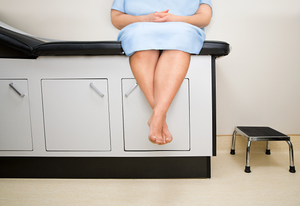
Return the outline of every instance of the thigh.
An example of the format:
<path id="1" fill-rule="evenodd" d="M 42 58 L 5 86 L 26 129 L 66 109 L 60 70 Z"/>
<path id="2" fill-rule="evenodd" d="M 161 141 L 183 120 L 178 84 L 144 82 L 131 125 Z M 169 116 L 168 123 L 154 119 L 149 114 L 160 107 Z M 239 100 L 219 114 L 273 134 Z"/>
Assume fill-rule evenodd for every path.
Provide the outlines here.
<path id="1" fill-rule="evenodd" d="M 158 61 L 160 52 L 157 50 L 147 50 L 145 51 L 139 51 L 134 53 L 130 58 L 130 64 L 132 72 L 140 88 L 143 92 L 147 100 L 152 108 L 153 108 L 154 104 L 154 79 L 157 62 Z"/>
<path id="2" fill-rule="evenodd" d="M 170 73 L 172 77 L 172 74 L 177 73 L 179 76 L 181 72 L 184 76 L 189 67 L 190 61 L 190 54 L 179 50 L 163 50 L 161 54 L 158 61 L 156 68 L 160 71 L 157 72 L 168 73 Z"/>
<path id="3" fill-rule="evenodd" d="M 159 57 L 160 55 L 160 51 L 158 50 L 145 50 L 143 51 L 138 51 L 133 54 L 129 59 L 132 70 L 147 68 L 155 68 Z"/>

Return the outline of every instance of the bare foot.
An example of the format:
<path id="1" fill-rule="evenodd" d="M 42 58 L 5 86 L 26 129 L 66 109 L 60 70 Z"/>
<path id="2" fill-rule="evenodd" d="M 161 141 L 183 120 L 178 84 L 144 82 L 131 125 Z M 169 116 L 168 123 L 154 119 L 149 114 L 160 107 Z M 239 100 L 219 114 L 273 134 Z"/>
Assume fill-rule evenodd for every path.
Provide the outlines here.
<path id="1" fill-rule="evenodd" d="M 152 117 L 151 121 L 149 122 L 150 124 L 150 129 L 149 136 L 148 136 L 150 141 L 153 143 L 161 145 L 166 143 L 165 140 L 165 139 L 162 134 L 163 122 L 163 117 L 160 115 L 153 114 Z"/>
<path id="2" fill-rule="evenodd" d="M 163 119 L 162 128 L 163 129 L 158 129 L 162 131 L 160 132 L 162 137 L 163 142 L 166 142 L 164 143 L 162 143 L 162 141 L 159 140 L 157 141 L 156 142 L 157 138 L 151 131 L 151 126 L 153 119 L 153 113 L 152 115 L 148 121 L 148 124 L 150 128 L 149 139 L 152 143 L 161 145 L 163 144 L 170 143 L 173 139 L 173 138 L 169 130 L 168 129 L 167 123 L 166 122 L 166 118 Z"/>
<path id="3" fill-rule="evenodd" d="M 166 121 L 164 121 L 163 128 L 163 134 L 165 137 L 166 143 L 170 143 L 173 139 L 172 135 L 169 130 L 167 125 Z"/>

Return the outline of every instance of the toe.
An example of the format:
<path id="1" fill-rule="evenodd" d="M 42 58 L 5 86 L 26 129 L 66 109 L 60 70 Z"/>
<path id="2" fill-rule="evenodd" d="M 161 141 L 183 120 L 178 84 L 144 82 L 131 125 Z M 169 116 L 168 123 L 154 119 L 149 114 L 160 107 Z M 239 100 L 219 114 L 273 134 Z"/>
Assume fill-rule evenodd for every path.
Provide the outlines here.
<path id="1" fill-rule="evenodd" d="M 165 143 L 167 142 L 163 139 L 160 140 L 156 139 L 156 144 L 161 145 L 167 144 Z"/>
<path id="2" fill-rule="evenodd" d="M 172 142 L 173 139 L 172 136 L 170 137 L 166 137 L 166 143 L 168 143 Z"/>
<path id="3" fill-rule="evenodd" d="M 155 144 L 156 144 L 156 137 L 154 136 L 149 136 L 149 141 Z"/>

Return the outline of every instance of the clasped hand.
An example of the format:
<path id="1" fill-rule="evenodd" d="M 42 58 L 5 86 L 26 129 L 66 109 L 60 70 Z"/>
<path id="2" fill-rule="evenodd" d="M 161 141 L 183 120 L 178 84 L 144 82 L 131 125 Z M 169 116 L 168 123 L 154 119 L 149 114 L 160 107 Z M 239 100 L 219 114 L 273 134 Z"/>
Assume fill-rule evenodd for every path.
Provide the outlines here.
<path id="1" fill-rule="evenodd" d="M 146 15 L 144 20 L 148 22 L 167 22 L 176 21 L 176 15 L 174 15 L 170 13 L 169 14 L 169 10 L 166 10 L 164 11 L 152 13 L 148 15 Z"/>

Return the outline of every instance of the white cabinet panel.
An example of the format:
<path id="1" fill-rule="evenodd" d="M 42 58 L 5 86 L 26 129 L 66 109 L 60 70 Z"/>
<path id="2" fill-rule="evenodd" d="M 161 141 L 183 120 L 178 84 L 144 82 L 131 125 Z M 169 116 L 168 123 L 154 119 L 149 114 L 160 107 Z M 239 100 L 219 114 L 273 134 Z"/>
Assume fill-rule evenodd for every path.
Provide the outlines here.
<path id="1" fill-rule="evenodd" d="M 31 124 L 30 115 L 29 101 L 28 92 L 27 80 L 6 80 L 2 79 L 0 82 L 0 150 L 4 151 L 7 150 L 32 150 Z"/>
<path id="2" fill-rule="evenodd" d="M 47 151 L 106 151 L 110 150 L 110 135 L 108 95 L 108 83 L 107 79 L 42 79 L 42 85 L 43 105 L 46 146 Z"/>
<path id="3" fill-rule="evenodd" d="M 173 136 L 173 140 L 171 143 L 164 145 L 159 145 L 151 143 L 148 139 L 149 127 L 147 122 L 153 112 L 147 101 L 143 93 L 138 86 L 127 96 L 125 94 L 132 89 L 135 84 L 135 79 L 122 79 L 123 107 L 123 120 L 124 134 L 125 150 L 128 151 L 177 151 L 186 151 L 190 150 L 190 130 L 189 101 L 189 80 L 185 79 L 172 104 L 167 114 L 167 122 L 170 131 Z"/>

